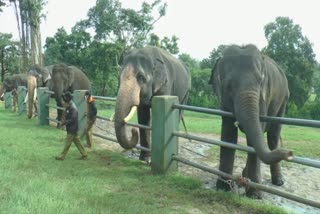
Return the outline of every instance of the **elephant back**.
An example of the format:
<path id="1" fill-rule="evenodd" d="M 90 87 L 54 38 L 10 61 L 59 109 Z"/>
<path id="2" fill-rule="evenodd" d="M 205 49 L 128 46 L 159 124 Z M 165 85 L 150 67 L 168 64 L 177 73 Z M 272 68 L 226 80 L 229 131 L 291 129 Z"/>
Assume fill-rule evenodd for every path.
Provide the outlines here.
<path id="1" fill-rule="evenodd" d="M 72 89 L 75 90 L 90 90 L 91 86 L 90 81 L 83 71 L 78 68 L 74 66 L 69 66 L 68 69 L 70 74 L 73 74 L 74 77 L 73 78 Z"/>
<path id="2" fill-rule="evenodd" d="M 86 75 L 79 69 L 77 67 L 73 66 L 68 66 L 64 64 L 57 64 L 53 66 L 52 71 L 52 75 L 53 89 L 56 93 L 56 91 L 66 92 L 64 91 L 69 91 L 73 92 L 73 90 L 89 90 L 90 88 L 90 82 Z"/>

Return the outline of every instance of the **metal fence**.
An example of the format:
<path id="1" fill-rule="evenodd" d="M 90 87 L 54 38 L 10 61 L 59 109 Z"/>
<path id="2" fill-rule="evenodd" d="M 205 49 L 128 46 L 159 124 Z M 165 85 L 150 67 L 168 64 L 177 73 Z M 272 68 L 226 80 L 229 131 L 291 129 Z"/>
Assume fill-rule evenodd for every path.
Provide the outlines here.
<path id="1" fill-rule="evenodd" d="M 166 172 L 177 170 L 178 162 L 180 162 L 231 180 L 240 186 L 250 187 L 308 205 L 318 208 L 320 208 L 320 203 L 274 188 L 253 182 L 246 178 L 234 176 L 220 171 L 191 161 L 179 156 L 178 151 L 178 138 L 184 138 L 214 145 L 226 147 L 243 151 L 250 153 L 255 153 L 254 148 L 229 143 L 217 140 L 204 138 L 189 134 L 179 132 L 179 110 L 185 110 L 217 115 L 225 117 L 234 117 L 231 113 L 218 110 L 182 105 L 178 104 L 178 98 L 171 96 L 159 96 L 152 99 L 152 116 L 151 127 L 141 125 L 132 123 L 127 123 L 127 125 L 147 129 L 152 131 L 151 166 L 151 170 L 155 173 L 168 173 Z M 47 88 L 38 88 L 39 124 L 44 125 L 49 125 L 49 93 Z M 271 117 L 260 117 L 260 121 L 294 125 L 320 128 L 320 121 L 287 118 Z M 74 101 L 78 107 L 80 114 L 80 119 L 82 123 L 81 127 L 85 127 L 84 117 L 85 119 L 84 95 L 84 91 L 74 91 Z M 320 161 L 295 156 L 289 161 L 291 162 L 320 169 Z M 114 142 L 118 141 L 111 137 L 94 133 L 95 136 Z M 95 99 L 100 100 L 115 101 L 115 98 L 94 96 Z M 109 121 L 109 118 L 98 116 L 98 118 Z M 140 149 L 150 151 L 150 149 L 137 146 Z"/>

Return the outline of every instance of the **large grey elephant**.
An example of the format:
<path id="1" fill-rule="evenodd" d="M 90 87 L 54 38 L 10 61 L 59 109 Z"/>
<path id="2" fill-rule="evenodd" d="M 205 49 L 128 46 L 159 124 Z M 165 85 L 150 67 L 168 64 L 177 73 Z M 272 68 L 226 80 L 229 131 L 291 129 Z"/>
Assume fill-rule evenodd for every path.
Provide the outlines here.
<path id="1" fill-rule="evenodd" d="M 29 71 L 29 74 L 35 76 L 38 87 L 41 85 L 47 87 L 54 92 L 54 96 L 58 107 L 63 107 L 62 94 L 68 91 L 72 93 L 75 90 L 90 90 L 90 82 L 86 75 L 78 68 L 74 66 L 68 66 L 64 64 L 56 64 L 48 67 L 49 69 L 34 69 Z M 63 119 L 63 111 L 59 109 L 57 111 L 57 120 L 60 121 Z M 58 123 L 56 127 L 60 127 L 60 123 Z M 50 71 L 50 67 L 52 71 L 50 75 Z M 46 82 L 49 81 L 51 82 Z"/>
<path id="2" fill-rule="evenodd" d="M 247 141 L 247 145 L 255 148 L 256 154 L 248 154 L 246 165 L 243 171 L 243 176 L 247 177 L 255 182 L 261 183 L 260 160 L 269 165 L 272 177 L 272 183 L 279 186 L 284 183 L 279 162 L 282 160 L 287 160 L 291 159 L 293 155 L 292 151 L 279 148 L 279 139 L 281 128 L 281 124 L 260 122 L 259 115 L 280 117 L 284 115 L 286 106 L 289 96 L 288 84 L 285 74 L 275 62 L 270 58 L 260 53 L 256 46 L 252 45 L 242 46 L 231 45 L 225 49 L 222 58 L 217 60 L 212 70 L 212 74 L 209 81 L 217 95 L 220 102 L 220 107 L 222 110 L 232 112 L 236 118 L 222 117 L 221 141 L 237 144 L 238 128 L 245 133 Z M 233 170 L 235 150 L 221 147 L 220 152 L 220 164 L 219 169 L 224 172 L 232 174 Z M 257 198 L 262 198 L 261 192 L 249 187 L 246 191 L 247 196 Z M 216 188 L 228 191 L 231 187 L 219 178 L 216 185 Z M 268 132 L 267 133 L 268 148 L 264 141 L 264 131 Z"/>
<path id="3" fill-rule="evenodd" d="M 5 78 L 1 87 L 0 88 L 0 98 L 3 99 L 3 97 L 4 93 L 9 92 L 13 92 L 13 101 L 14 111 L 16 111 L 17 99 L 17 95 L 16 91 L 18 87 L 19 86 L 23 86 L 27 87 L 27 74 L 16 74 Z"/>
<path id="4" fill-rule="evenodd" d="M 52 70 L 54 65 L 51 65 L 42 67 L 38 65 L 34 65 L 29 68 L 28 73 L 28 85 L 27 83 L 28 91 L 28 107 L 29 105 L 28 112 L 28 118 L 32 118 L 33 106 L 35 101 L 36 95 L 36 88 L 39 87 L 48 87 L 51 92 L 53 88 L 52 77 L 51 79 L 52 74 Z"/>
<path id="5" fill-rule="evenodd" d="M 150 124 L 150 116 L 151 100 L 153 96 L 162 95 L 175 95 L 179 97 L 179 102 L 183 104 L 187 102 L 189 91 L 191 88 L 191 79 L 189 71 L 187 69 L 181 62 L 166 51 L 162 49 L 154 47 L 144 47 L 146 48 L 137 49 L 132 51 L 125 56 L 119 76 L 119 87 L 114 118 L 115 122 L 115 130 L 117 139 L 119 143 L 123 148 L 128 149 L 135 147 L 139 139 L 139 135 L 137 130 L 133 128 L 131 140 L 128 135 L 127 136 L 125 121 L 127 121 L 133 113 L 132 109 L 137 109 L 138 120 L 139 124 L 148 125 Z M 139 128 L 140 138 L 140 143 L 143 147 L 150 148 L 150 131 Z M 149 160 L 150 154 L 141 150 L 140 156 L 140 160 Z"/>

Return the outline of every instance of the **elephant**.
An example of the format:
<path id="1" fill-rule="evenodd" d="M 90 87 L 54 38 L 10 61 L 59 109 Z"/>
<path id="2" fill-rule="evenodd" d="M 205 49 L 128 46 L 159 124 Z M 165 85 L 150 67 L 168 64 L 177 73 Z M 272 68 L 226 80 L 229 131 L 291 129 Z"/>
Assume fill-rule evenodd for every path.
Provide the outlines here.
<path id="1" fill-rule="evenodd" d="M 56 101 L 58 107 L 63 107 L 64 103 L 62 99 L 62 94 L 68 91 L 72 93 L 75 90 L 90 90 L 91 86 L 90 82 L 86 75 L 78 68 L 74 66 L 69 66 L 65 64 L 61 63 L 62 64 L 56 64 L 46 67 L 42 68 L 38 66 L 33 67 L 38 69 L 30 69 L 29 74 L 36 77 L 36 83 L 38 87 L 45 86 L 49 88 L 49 90 L 54 92 L 54 97 Z M 63 118 L 63 111 L 57 108 L 57 121 L 58 119 L 57 127 L 60 127 L 60 124 Z M 29 91 L 32 93 L 32 90 Z"/>
<path id="2" fill-rule="evenodd" d="M 223 56 L 216 61 L 213 67 L 209 82 L 217 96 L 220 104 L 220 109 L 226 111 L 233 113 L 235 118 L 222 117 L 221 140 L 231 143 L 237 144 L 238 128 L 246 134 L 247 145 L 254 148 L 256 154 L 252 154 L 248 153 L 246 164 L 242 174 L 254 182 L 261 183 L 260 160 L 269 165 L 273 184 L 280 186 L 284 183 L 279 162 L 282 160 L 291 160 L 294 152 L 284 149 L 278 147 L 281 128 L 281 124 L 269 122 L 260 122 L 259 115 L 281 117 L 284 115 L 289 96 L 288 82 L 284 72 L 276 63 L 275 61 L 260 52 L 254 44 L 249 44 L 244 46 L 230 45 L 223 51 Z M 227 173 L 232 174 L 235 154 L 235 150 L 230 148 L 220 147 L 220 159 L 219 170 Z M 246 196 L 254 198 L 262 198 L 262 193 L 256 189 L 250 188 L 246 188 Z M 231 187 L 221 179 L 217 179 L 216 188 L 219 190 L 231 191 Z M 264 132 L 267 132 L 268 148 L 264 141 Z"/>
<path id="3" fill-rule="evenodd" d="M 166 51 L 160 48 L 148 46 L 146 47 L 132 50 L 124 56 L 123 63 L 119 75 L 119 85 L 114 117 L 116 138 L 123 149 L 130 149 L 135 147 L 139 140 L 139 134 L 140 132 L 140 145 L 150 149 L 150 131 L 140 128 L 138 133 L 137 129 L 131 128 L 132 135 L 130 140 L 126 130 L 126 123 L 133 115 L 136 110 L 139 124 L 150 126 L 150 115 L 151 101 L 153 96 L 164 95 L 173 95 L 178 97 L 181 104 L 187 103 L 188 98 L 191 87 L 191 77 L 189 71 L 181 62 Z M 149 162 L 150 158 L 150 153 L 142 150 L 138 159 Z M 181 118 L 182 112 L 179 113 Z"/>
<path id="4" fill-rule="evenodd" d="M 52 91 L 53 87 L 52 78 L 51 79 L 52 74 L 52 70 L 54 65 L 50 65 L 48 66 L 42 67 L 38 65 L 34 65 L 29 68 L 28 73 L 28 82 L 27 86 L 28 88 L 28 92 L 27 96 L 29 109 L 28 107 L 28 116 L 29 120 L 32 116 L 33 108 L 34 105 L 36 109 L 36 105 L 35 102 L 36 100 L 36 88 L 39 87 L 48 87 L 49 91 Z"/>
<path id="5" fill-rule="evenodd" d="M 0 89 L 0 95 L 2 99 L 5 92 L 12 92 L 13 96 L 13 100 L 14 100 L 13 104 L 14 108 L 14 111 L 16 111 L 17 95 L 16 91 L 18 87 L 19 86 L 23 86 L 27 87 L 27 74 L 17 74 L 7 77 L 4 79 L 2 87 Z"/>

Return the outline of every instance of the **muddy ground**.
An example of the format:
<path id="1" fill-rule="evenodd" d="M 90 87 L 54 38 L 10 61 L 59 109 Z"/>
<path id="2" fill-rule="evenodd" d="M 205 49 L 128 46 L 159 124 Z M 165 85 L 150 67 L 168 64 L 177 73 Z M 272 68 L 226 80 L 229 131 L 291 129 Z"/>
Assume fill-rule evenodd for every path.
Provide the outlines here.
<path id="1" fill-rule="evenodd" d="M 282 170 L 285 180 L 285 184 L 280 187 L 275 186 L 271 184 L 271 178 L 269 168 L 267 165 L 262 164 L 262 183 L 275 188 L 312 200 L 319 202 L 320 190 L 320 169 L 313 168 L 292 163 L 286 163 L 282 165 Z M 180 138 L 179 141 L 179 155 L 189 160 L 217 169 L 218 165 L 219 154 L 210 154 L 210 148 L 214 145 L 210 145 L 196 141 L 190 142 L 187 140 Z M 264 193 L 264 197 L 263 201 L 285 208 L 287 211 L 295 213 L 316 214 L 320 214 L 320 209 L 314 208 L 310 206 L 295 202 L 278 196 L 272 195 L 268 193 Z M 179 163 L 179 171 L 186 175 L 198 178 L 202 181 L 205 188 L 215 189 L 215 185 L 217 178 L 217 176 L 189 166 Z M 123 150 L 118 144 L 107 141 L 100 138 L 94 137 L 95 144 L 101 148 L 105 147 L 111 150 L 122 152 L 127 158 L 138 158 L 139 151 L 131 151 L 123 152 Z M 115 139 L 114 128 L 112 123 L 104 121 L 98 119 L 94 127 L 94 132 L 111 137 Z M 234 175 L 240 175 L 245 164 L 245 158 L 240 158 L 237 152 L 235 162 Z M 217 135 L 193 133 L 195 135 L 212 139 L 220 139 Z M 243 188 L 235 189 L 235 194 L 239 194 L 243 195 L 244 190 Z"/>

